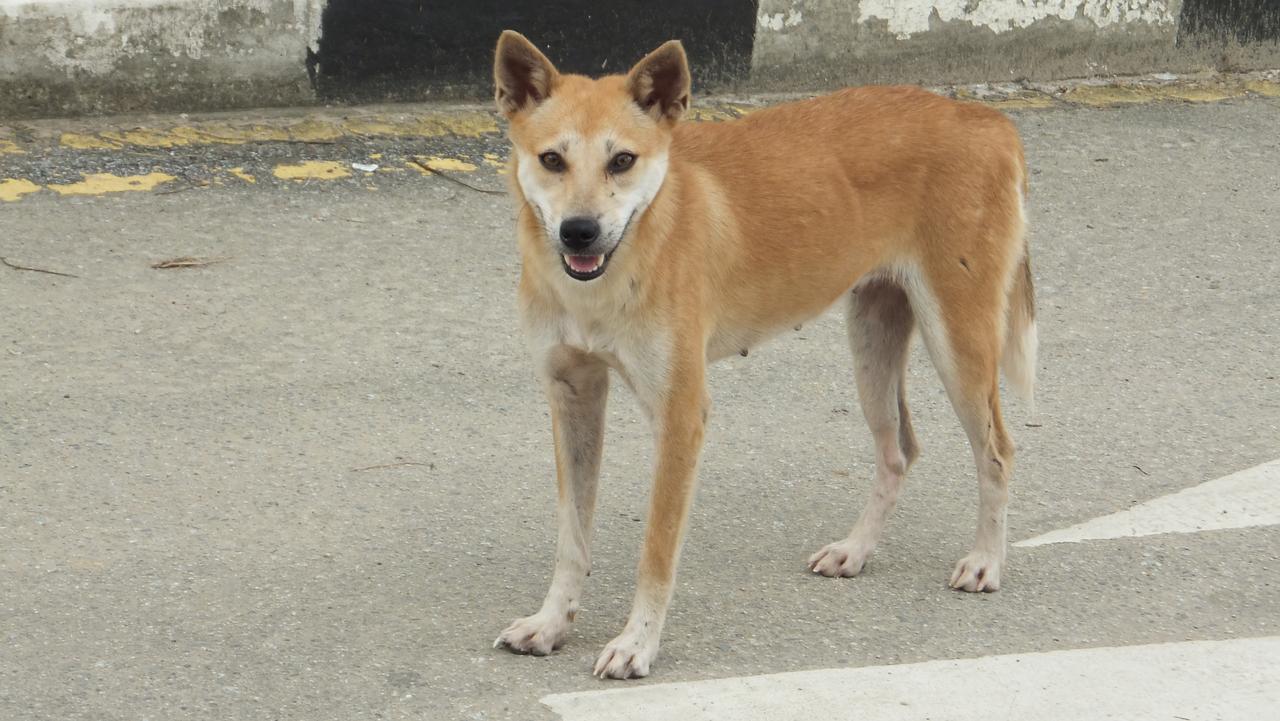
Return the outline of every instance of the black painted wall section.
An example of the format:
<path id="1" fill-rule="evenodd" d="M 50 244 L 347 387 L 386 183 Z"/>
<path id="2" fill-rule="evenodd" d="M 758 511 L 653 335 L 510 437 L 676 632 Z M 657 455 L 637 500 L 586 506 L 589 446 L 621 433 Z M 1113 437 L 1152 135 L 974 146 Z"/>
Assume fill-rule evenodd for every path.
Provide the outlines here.
<path id="1" fill-rule="evenodd" d="M 1261 42 L 1280 42 L 1280 0 L 1185 0 L 1182 7 L 1178 35 L 1180 43 L 1187 40 L 1200 41 L 1235 41 L 1242 44 Z"/>
<path id="2" fill-rule="evenodd" d="M 644 54 L 670 38 L 682 40 L 689 54 L 696 90 L 728 86 L 749 72 L 757 8 L 757 0 L 468 0 L 329 0 L 324 13 L 314 81 L 322 98 L 353 101 L 400 100 L 490 96 L 492 52 L 500 31 L 509 28 L 526 34 L 563 71 L 595 75 L 624 72 Z"/>

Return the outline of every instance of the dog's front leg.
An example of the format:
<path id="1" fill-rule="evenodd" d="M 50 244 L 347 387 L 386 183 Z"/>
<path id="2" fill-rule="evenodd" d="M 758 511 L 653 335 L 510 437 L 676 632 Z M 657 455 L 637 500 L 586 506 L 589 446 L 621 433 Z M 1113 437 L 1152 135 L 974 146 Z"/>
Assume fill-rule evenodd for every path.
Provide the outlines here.
<path id="1" fill-rule="evenodd" d="M 646 676 L 658 650 L 660 637 L 673 588 L 684 532 L 696 485 L 696 468 L 702 444 L 709 403 L 704 384 L 705 356 L 701 348 L 691 349 L 687 353 L 675 355 L 667 383 L 650 398 L 643 387 L 635 388 L 650 411 L 655 428 L 658 455 L 643 548 L 638 569 L 636 595 L 625 629 L 605 647 L 594 668 L 596 676 L 621 679 Z"/>
<path id="2" fill-rule="evenodd" d="M 600 359 L 566 346 L 556 346 L 547 355 L 543 367 L 551 412 L 558 483 L 558 532 L 556 562 L 551 585 L 539 613 L 515 621 L 495 640 L 495 646 L 505 646 L 517 652 L 544 656 L 562 645 L 576 615 L 585 579 L 590 569 L 590 543 L 604 433 L 604 415 L 608 390 L 608 366 Z"/>

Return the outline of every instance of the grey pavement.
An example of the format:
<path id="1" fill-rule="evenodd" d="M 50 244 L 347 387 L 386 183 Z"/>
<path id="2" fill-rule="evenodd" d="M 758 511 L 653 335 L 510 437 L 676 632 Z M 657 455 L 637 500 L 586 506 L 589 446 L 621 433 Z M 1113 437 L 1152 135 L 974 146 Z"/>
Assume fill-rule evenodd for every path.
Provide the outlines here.
<path id="1" fill-rule="evenodd" d="M 573 636 L 557 655 L 532 659 L 490 647 L 509 620 L 536 610 L 551 573 L 554 484 L 548 417 L 519 336 L 514 295 L 518 266 L 508 198 L 472 192 L 437 177 L 406 176 L 369 188 L 357 182 L 225 187 L 90 198 L 36 196 L 0 206 L 0 257 L 80 277 L 0 270 L 0 720 L 352 719 L 553 719 L 541 696 L 619 686 L 589 676 L 596 653 L 620 629 L 629 605 L 648 489 L 650 434 L 621 382 L 612 397 L 592 574 Z M 646 683 L 1103 646 L 1280 634 L 1280 534 L 1275 526 L 1012 549 L 1001 592 L 970 596 L 946 588 L 947 573 L 971 543 L 977 498 L 969 451 L 936 378 L 917 346 L 909 391 L 923 450 L 882 546 L 860 578 L 833 581 L 805 573 L 807 554 L 847 533 L 869 485 L 873 450 L 857 404 L 840 317 L 835 313 L 710 372 L 714 407 L 694 513 L 660 657 Z M 1011 541 L 1051 531 L 1280 457 L 1280 99 L 1238 99 L 1220 104 L 1019 112 L 1032 170 L 1031 249 L 1039 295 L 1041 363 L 1036 415 L 1010 397 L 1005 414 L 1019 446 L 1009 519 Z M 153 270 L 149 264 L 178 255 L 227 258 L 204 268 Z"/>

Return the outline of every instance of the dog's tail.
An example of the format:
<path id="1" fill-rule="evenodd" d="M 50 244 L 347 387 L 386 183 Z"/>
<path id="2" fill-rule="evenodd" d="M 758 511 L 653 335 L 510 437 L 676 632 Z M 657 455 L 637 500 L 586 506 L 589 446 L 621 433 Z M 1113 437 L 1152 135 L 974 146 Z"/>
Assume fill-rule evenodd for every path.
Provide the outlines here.
<path id="1" fill-rule="evenodd" d="M 1009 298 L 1006 336 L 1001 363 L 1006 378 L 1010 385 L 1029 405 L 1034 413 L 1034 390 L 1038 348 L 1038 334 L 1036 322 L 1034 288 L 1028 249 L 1024 246 L 1020 267 L 1016 271 Z"/>

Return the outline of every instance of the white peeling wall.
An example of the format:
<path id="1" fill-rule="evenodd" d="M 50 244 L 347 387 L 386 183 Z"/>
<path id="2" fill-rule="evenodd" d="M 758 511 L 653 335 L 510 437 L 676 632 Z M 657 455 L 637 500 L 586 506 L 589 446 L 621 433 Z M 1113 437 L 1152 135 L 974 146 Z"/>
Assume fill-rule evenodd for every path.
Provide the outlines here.
<path id="1" fill-rule="evenodd" d="M 1182 0 L 759 0 L 752 62 L 753 80 L 800 83 L 828 87 L 857 82 L 955 82 L 1031 78 L 1080 77 L 1104 73 L 1146 72 L 1176 66 L 1175 43 Z"/>
<path id="2" fill-rule="evenodd" d="M 318 34 L 321 0 L 287 0 L 287 19 L 281 15 L 281 0 L 0 0 L 0 37 L 9 47 L 0 47 L 0 76 L 26 71 L 62 71 L 70 77 L 111 74 L 124 59 L 147 59 L 159 66 L 176 59 L 212 61 L 235 60 L 246 77 L 268 68 L 284 66 L 305 73 L 306 48 L 313 45 Z M 236 37 L 234 27 L 222 27 L 227 12 L 262 18 L 272 37 Z M 16 52 L 9 43 L 23 44 L 22 32 L 39 33 L 39 43 L 32 53 Z"/>
<path id="3" fill-rule="evenodd" d="M 304 102 L 311 98 L 307 67 L 308 49 L 316 46 L 324 0 L 0 0 L 0 116 L 144 109 L 162 106 L 190 108 Z"/>
<path id="4" fill-rule="evenodd" d="M 879 19 L 887 21 L 889 30 L 899 39 L 907 39 L 915 34 L 929 31 L 934 15 L 942 22 L 961 21 L 988 29 L 997 34 L 1025 28 L 1045 18 L 1091 22 L 1097 27 L 1134 22 L 1173 26 L 1176 20 L 1167 0 L 861 0 L 858 4 L 858 22 Z"/>

